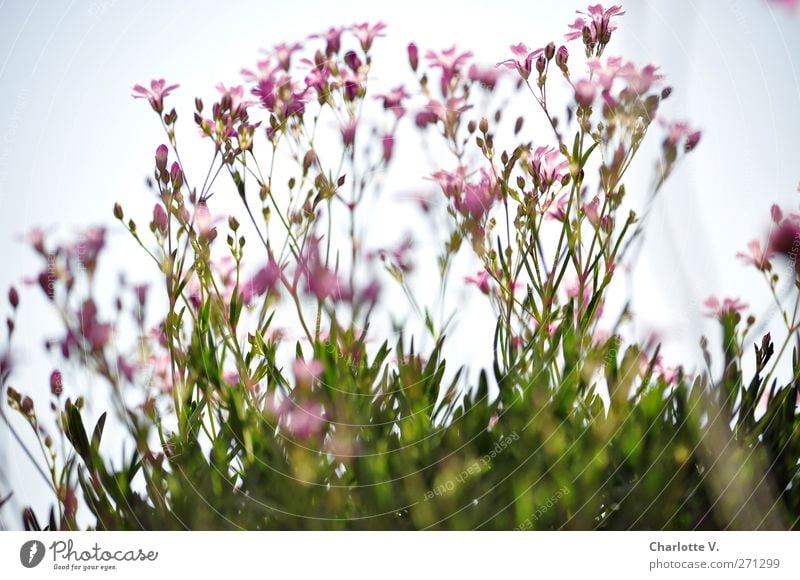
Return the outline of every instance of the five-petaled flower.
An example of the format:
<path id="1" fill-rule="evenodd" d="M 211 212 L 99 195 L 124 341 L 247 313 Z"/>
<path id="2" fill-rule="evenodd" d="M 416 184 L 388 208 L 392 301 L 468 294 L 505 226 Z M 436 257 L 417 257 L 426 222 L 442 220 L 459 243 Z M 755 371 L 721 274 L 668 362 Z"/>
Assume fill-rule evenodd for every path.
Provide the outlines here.
<path id="1" fill-rule="evenodd" d="M 721 318 L 725 316 L 740 312 L 746 309 L 748 305 L 744 303 L 738 298 L 726 298 L 721 301 L 717 297 L 712 295 L 703 303 L 709 310 L 709 315 L 717 318 Z"/>
<path id="2" fill-rule="evenodd" d="M 611 19 L 625 14 L 618 4 L 606 9 L 600 3 L 588 7 L 588 12 L 576 11 L 579 17 L 568 27 L 572 30 L 565 35 L 566 40 L 582 39 L 586 48 L 587 55 L 600 55 L 603 49 L 611 39 L 611 34 L 618 26 Z"/>
<path id="3" fill-rule="evenodd" d="M 542 48 L 531 50 L 523 43 L 510 46 L 513 58 L 496 63 L 498 67 L 502 66 L 517 71 L 523 79 L 528 79 L 533 69 L 533 61 L 545 51 Z"/>
<path id="4" fill-rule="evenodd" d="M 467 51 L 459 54 L 455 45 L 438 53 L 430 50 L 426 52 L 425 56 L 432 67 L 441 69 L 441 87 L 442 95 L 446 96 L 451 88 L 451 83 L 452 79 L 458 76 L 462 67 L 466 64 L 473 55 L 472 51 Z"/>
<path id="5" fill-rule="evenodd" d="M 174 90 L 180 86 L 177 84 L 166 86 L 166 81 L 163 79 L 155 79 L 151 81 L 149 89 L 141 85 L 137 84 L 133 86 L 133 98 L 146 98 L 154 110 L 159 114 L 163 112 L 163 99 L 167 96 Z"/>
<path id="6" fill-rule="evenodd" d="M 367 22 L 366 22 L 352 26 L 352 31 L 359 41 L 362 48 L 365 52 L 369 50 L 375 38 L 385 36 L 381 33 L 387 26 L 382 22 L 378 22 L 373 25 Z"/>
<path id="7" fill-rule="evenodd" d="M 771 264 L 770 260 L 773 255 L 773 251 L 768 247 L 762 250 L 760 240 L 754 239 L 747 244 L 748 252 L 737 252 L 736 257 L 740 258 L 745 264 L 749 264 L 755 266 L 758 270 L 765 271 L 769 271 L 771 268 Z"/>

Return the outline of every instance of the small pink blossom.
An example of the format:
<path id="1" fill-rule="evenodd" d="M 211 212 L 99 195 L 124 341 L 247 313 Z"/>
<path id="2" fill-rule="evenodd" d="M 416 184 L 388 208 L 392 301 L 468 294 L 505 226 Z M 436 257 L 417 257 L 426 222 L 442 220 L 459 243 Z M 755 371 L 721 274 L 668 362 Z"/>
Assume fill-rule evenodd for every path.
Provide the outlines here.
<path id="1" fill-rule="evenodd" d="M 280 66 L 283 70 L 288 71 L 290 67 L 292 54 L 302 48 L 301 43 L 281 43 L 274 46 L 273 50 Z"/>
<path id="2" fill-rule="evenodd" d="M 742 302 L 737 298 L 726 298 L 721 301 L 715 296 L 711 295 L 703 304 L 710 310 L 709 314 L 714 317 L 719 318 L 733 313 L 742 311 L 746 309 L 748 305 Z"/>
<path id="3" fill-rule="evenodd" d="M 579 106 L 583 108 L 588 108 L 592 106 L 596 92 L 596 88 L 594 83 L 585 79 L 580 79 L 575 85 L 575 99 Z"/>
<path id="4" fill-rule="evenodd" d="M 365 52 L 369 50 L 375 38 L 385 36 L 381 33 L 387 26 L 382 22 L 377 22 L 376 24 L 372 25 L 366 22 L 353 26 L 352 31 L 360 43 L 362 48 Z"/>
<path id="5" fill-rule="evenodd" d="M 290 432 L 295 436 L 301 439 L 309 439 L 319 434 L 324 426 L 326 419 L 324 410 L 320 404 L 313 402 L 307 401 L 300 404 L 290 412 L 287 418 L 287 426 Z"/>
<path id="6" fill-rule="evenodd" d="M 353 146 L 355 140 L 358 123 L 357 119 L 354 117 L 349 117 L 340 128 L 340 132 L 343 144 L 347 147 Z"/>
<path id="7" fill-rule="evenodd" d="M 580 16 L 568 27 L 572 30 L 565 35 L 566 40 L 573 40 L 581 38 L 589 51 L 593 51 L 597 45 L 604 46 L 610 41 L 611 33 L 617 29 L 617 24 L 611 19 L 626 14 L 618 4 L 606 9 L 600 4 L 588 6 L 588 12 L 576 11 Z"/>
<path id="8" fill-rule="evenodd" d="M 275 292 L 283 271 L 271 255 L 266 266 L 258 270 L 254 275 L 241 286 L 241 296 L 243 304 L 250 305 L 255 297 L 263 295 L 268 292 Z"/>
<path id="9" fill-rule="evenodd" d="M 443 102 L 431 99 L 423 111 L 417 114 L 415 121 L 416 125 L 421 128 L 439 121 L 443 123 L 446 135 L 454 136 L 456 128 L 461 114 L 472 107 L 472 105 L 466 105 L 464 99 L 452 97 Z"/>
<path id="10" fill-rule="evenodd" d="M 314 381 L 318 379 L 323 374 L 324 368 L 322 362 L 316 359 L 308 361 L 301 359 L 296 359 L 292 365 L 292 370 L 296 380 L 298 387 L 308 389 L 313 385 Z"/>
<path id="11" fill-rule="evenodd" d="M 740 258 L 744 263 L 755 266 L 758 270 L 767 271 L 771 269 L 770 259 L 774 253 L 768 248 L 762 250 L 760 240 L 754 239 L 747 243 L 748 253 L 737 252 L 736 257 Z"/>
<path id="12" fill-rule="evenodd" d="M 375 95 L 374 98 L 382 101 L 383 108 L 387 110 L 391 110 L 395 115 L 399 119 L 405 114 L 406 110 L 403 106 L 403 101 L 410 97 L 402 85 L 391 90 L 386 93 Z"/>
<path id="13" fill-rule="evenodd" d="M 678 146 L 681 140 L 684 140 L 683 150 L 689 152 L 694 149 L 699 142 L 701 135 L 701 131 L 693 129 L 685 122 L 680 121 L 667 124 L 667 135 L 665 141 L 665 145 L 672 147 Z"/>
<path id="14" fill-rule="evenodd" d="M 581 209 L 588 219 L 592 226 L 597 227 L 600 223 L 600 218 L 599 214 L 600 208 L 600 204 L 598 196 L 595 196 L 590 202 L 584 203 L 581 207 Z"/>
<path id="15" fill-rule="evenodd" d="M 434 51 L 427 51 L 425 55 L 432 67 L 441 69 L 441 89 L 443 95 L 448 95 L 451 80 L 460 74 L 460 70 L 469 60 L 474 55 L 470 50 L 459 54 L 455 45 L 438 53 Z"/>
<path id="16" fill-rule="evenodd" d="M 540 191 L 544 192 L 554 183 L 562 181 L 569 173 L 569 163 L 559 150 L 549 146 L 540 146 L 534 151 L 531 166 L 534 177 L 538 182 Z"/>
<path id="17" fill-rule="evenodd" d="M 320 38 L 326 40 L 326 54 L 334 54 L 339 52 L 341 45 L 341 36 L 344 31 L 344 27 L 331 27 L 325 32 L 312 35 L 311 38 Z"/>
<path id="18" fill-rule="evenodd" d="M 456 209 L 474 219 L 479 219 L 488 212 L 497 196 L 497 184 L 494 175 L 482 168 L 480 178 L 477 182 L 467 184 L 464 188 L 463 197 L 455 197 L 455 203 Z"/>
<path id="19" fill-rule="evenodd" d="M 496 67 L 489 67 L 473 64 L 468 68 L 467 77 L 472 81 L 477 82 L 488 90 L 493 90 L 502 74 Z"/>
<path id="20" fill-rule="evenodd" d="M 164 236 L 168 230 L 169 220 L 165 209 L 161 203 L 154 204 L 153 213 L 152 227 Z"/>
<path id="21" fill-rule="evenodd" d="M 472 276 L 466 276 L 464 279 L 465 282 L 469 284 L 474 284 L 481 292 L 485 294 L 489 294 L 490 288 L 489 283 L 490 277 L 489 273 L 483 270 Z"/>
<path id="22" fill-rule="evenodd" d="M 463 192 L 466 180 L 467 171 L 466 167 L 460 166 L 453 171 L 439 170 L 432 174 L 431 178 L 438 183 L 446 197 L 458 197 Z"/>
<path id="23" fill-rule="evenodd" d="M 146 98 L 154 110 L 160 114 L 163 112 L 163 99 L 167 96 L 174 90 L 180 86 L 177 84 L 166 86 L 166 81 L 163 79 L 155 79 L 151 81 L 149 89 L 141 85 L 137 84 L 133 86 L 133 98 Z"/>
<path id="24" fill-rule="evenodd" d="M 542 48 L 531 50 L 523 43 L 510 46 L 513 58 L 497 63 L 498 67 L 502 66 L 517 71 L 523 79 L 528 79 L 533 69 L 533 61 L 545 51 Z"/>

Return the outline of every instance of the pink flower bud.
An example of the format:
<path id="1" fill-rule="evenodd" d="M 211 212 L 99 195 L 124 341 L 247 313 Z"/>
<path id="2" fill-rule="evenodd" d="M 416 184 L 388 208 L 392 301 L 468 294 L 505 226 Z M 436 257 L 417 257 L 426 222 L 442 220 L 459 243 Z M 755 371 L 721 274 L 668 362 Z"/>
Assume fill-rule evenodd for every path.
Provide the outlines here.
<path id="1" fill-rule="evenodd" d="M 19 306 L 19 296 L 17 290 L 13 287 L 9 288 L 8 296 L 9 302 L 14 310 Z"/>
<path id="2" fill-rule="evenodd" d="M 54 370 L 50 376 L 50 389 L 52 394 L 57 397 L 61 395 L 63 391 L 63 380 L 62 375 L 59 370 Z"/>
<path id="3" fill-rule="evenodd" d="M 168 155 L 168 149 L 166 145 L 162 144 L 157 148 L 155 158 L 156 166 L 159 171 L 165 171 L 166 167 Z"/>
<path id="4" fill-rule="evenodd" d="M 414 72 L 416 72 L 418 67 L 418 48 L 414 43 L 410 43 L 407 48 L 409 61 L 411 67 Z"/>
<path id="5" fill-rule="evenodd" d="M 692 150 L 696 147 L 700 140 L 701 136 L 701 131 L 698 130 L 688 135 L 685 143 L 684 150 L 688 152 Z"/>
<path id="6" fill-rule="evenodd" d="M 388 163 L 392 158 L 394 143 L 394 138 L 392 134 L 388 134 L 383 137 L 382 141 L 383 155 L 383 160 Z"/>
<path id="7" fill-rule="evenodd" d="M 154 206 L 153 213 L 153 223 L 155 227 L 162 235 L 166 235 L 168 228 L 168 217 L 166 211 L 162 205 L 159 203 Z"/>
<path id="8" fill-rule="evenodd" d="M 180 166 L 177 162 L 173 162 L 173 163 L 170 169 L 170 177 L 172 184 L 175 189 L 179 189 L 183 182 L 183 175 Z"/>

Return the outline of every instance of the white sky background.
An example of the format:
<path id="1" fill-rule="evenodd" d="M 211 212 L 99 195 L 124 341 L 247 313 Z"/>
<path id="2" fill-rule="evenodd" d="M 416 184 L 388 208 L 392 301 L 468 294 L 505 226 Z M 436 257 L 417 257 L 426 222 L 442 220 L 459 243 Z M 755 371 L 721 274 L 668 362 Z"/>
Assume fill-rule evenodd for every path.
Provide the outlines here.
<path id="1" fill-rule="evenodd" d="M 382 20 L 388 24 L 388 36 L 377 41 L 373 68 L 377 83 L 409 79 L 404 46 L 413 39 L 422 50 L 457 46 L 472 50 L 483 64 L 507 59 L 510 44 L 522 41 L 532 47 L 562 41 L 566 26 L 587 3 L 571 1 L 441 2 L 210 2 L 79 0 L 68 2 L 0 1 L 0 246 L 2 253 L 0 291 L 39 271 L 40 264 L 17 237 L 34 226 L 52 226 L 63 235 L 89 223 L 107 223 L 115 257 L 100 264 L 110 279 L 123 264 L 134 280 L 152 276 L 152 268 L 110 215 L 115 200 L 145 228 L 153 201 L 143 185 L 156 145 L 164 140 L 160 127 L 145 103 L 130 98 L 131 85 L 163 77 L 182 86 L 168 102 L 177 108 L 192 162 L 200 171 L 208 158 L 208 144 L 196 139 L 191 116 L 194 95 L 203 95 L 210 104 L 216 82 L 237 83 L 239 68 L 255 63 L 259 49 L 302 38 L 333 25 Z M 662 330 L 668 363 L 698 361 L 697 341 L 703 332 L 715 337 L 715 327 L 702 317 L 702 301 L 711 293 L 741 297 L 761 314 L 770 304 L 767 288 L 754 270 L 742 267 L 733 255 L 767 227 L 771 202 L 797 208 L 800 176 L 800 70 L 800 17 L 759 0 L 629 0 L 607 54 L 621 54 L 639 63 L 658 62 L 675 90 L 661 111 L 666 117 L 688 119 L 705 132 L 698 150 L 685 160 L 662 192 L 634 278 L 640 330 Z M 41 353 L 42 338 L 57 328 L 38 290 L 23 294 L 15 343 L 19 366 L 10 383 L 45 407 L 52 364 Z M 466 291 L 457 335 L 451 335 L 450 355 L 453 363 L 490 364 L 491 312 Z M 0 474 L 13 480 L 17 506 L 41 502 L 44 489 L 4 429 L 0 435 Z M 416 214 L 377 208 L 369 237 L 378 245 L 414 228 Z M 389 176 L 399 192 L 420 186 L 422 171 L 400 139 L 397 163 Z M 627 182 L 629 191 L 647 186 L 652 157 L 643 157 Z M 19 526 L 17 514 L 4 513 L 6 525 Z M 224 205 L 212 205 L 212 211 L 225 211 Z M 3 297 L 0 313 L 9 311 Z"/>

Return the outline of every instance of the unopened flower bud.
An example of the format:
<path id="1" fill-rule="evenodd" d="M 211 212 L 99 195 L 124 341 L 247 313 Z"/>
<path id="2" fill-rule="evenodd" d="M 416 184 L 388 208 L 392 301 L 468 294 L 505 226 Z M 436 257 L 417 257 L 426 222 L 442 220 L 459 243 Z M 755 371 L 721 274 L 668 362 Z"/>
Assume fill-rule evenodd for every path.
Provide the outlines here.
<path id="1" fill-rule="evenodd" d="M 120 220 L 123 219 L 124 215 L 123 210 L 120 204 L 115 202 L 113 212 L 115 218 Z"/>
<path id="2" fill-rule="evenodd" d="M 29 396 L 25 396 L 20 403 L 20 407 L 23 413 L 27 415 L 33 411 L 34 405 L 33 401 Z"/>
<path id="3" fill-rule="evenodd" d="M 167 162 L 168 154 L 168 149 L 166 145 L 162 144 L 157 148 L 155 158 L 156 166 L 159 171 L 165 171 Z"/>
<path id="4" fill-rule="evenodd" d="M 546 64 L 546 60 L 544 56 L 545 55 L 541 55 L 537 58 L 536 63 L 536 70 L 541 76 L 544 72 Z"/>
<path id="5" fill-rule="evenodd" d="M 50 376 L 50 389 L 52 394 L 57 397 L 61 395 L 63 391 L 63 382 L 62 375 L 59 370 L 54 370 Z"/>
<path id="6" fill-rule="evenodd" d="M 569 55 L 568 50 L 563 44 L 557 51 L 555 57 L 557 66 L 565 73 L 563 74 L 567 74 L 567 64 Z"/>
<path id="7" fill-rule="evenodd" d="M 233 216 L 229 216 L 228 221 L 229 226 L 232 231 L 236 232 L 238 229 L 240 224 L 239 223 L 237 219 Z"/>
<path id="8" fill-rule="evenodd" d="M 414 43 L 410 43 L 407 48 L 409 61 L 412 71 L 416 72 L 418 67 L 418 48 Z"/>
<path id="9" fill-rule="evenodd" d="M 544 52 L 545 56 L 545 57 L 548 61 L 553 59 L 556 49 L 555 45 L 552 41 L 546 45 Z"/>
<path id="10" fill-rule="evenodd" d="M 9 302 L 14 309 L 18 308 L 19 302 L 19 296 L 17 291 L 13 286 L 9 289 L 8 296 Z"/>

